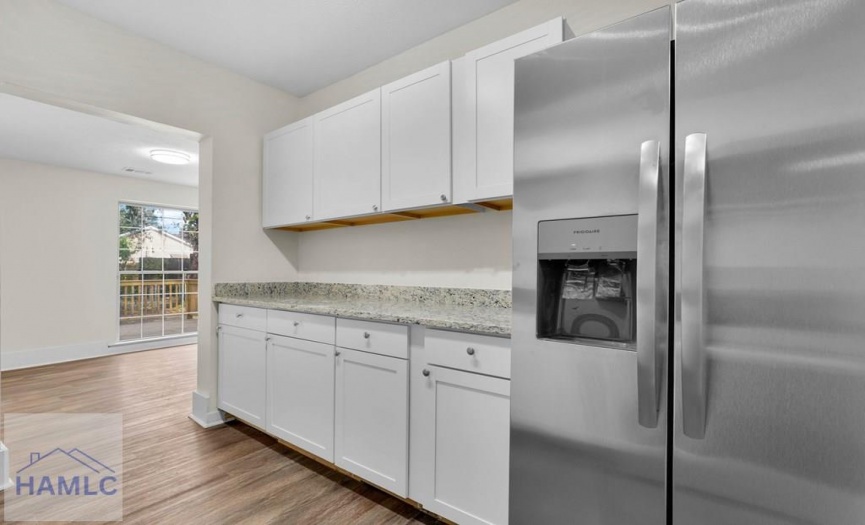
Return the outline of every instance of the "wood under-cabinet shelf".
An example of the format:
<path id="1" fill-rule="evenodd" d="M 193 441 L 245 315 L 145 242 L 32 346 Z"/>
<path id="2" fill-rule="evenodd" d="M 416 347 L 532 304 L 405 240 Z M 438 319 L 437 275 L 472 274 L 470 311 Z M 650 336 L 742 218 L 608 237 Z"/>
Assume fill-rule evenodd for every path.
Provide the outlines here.
<path id="1" fill-rule="evenodd" d="M 300 224 L 276 228 L 281 230 L 298 232 L 323 230 L 327 229 L 407 221 L 431 218 L 470 214 L 481 212 L 488 210 L 500 211 L 513 210 L 513 200 L 508 198 L 463 205 L 455 205 L 443 206 L 355 217 L 351 218 Z"/>

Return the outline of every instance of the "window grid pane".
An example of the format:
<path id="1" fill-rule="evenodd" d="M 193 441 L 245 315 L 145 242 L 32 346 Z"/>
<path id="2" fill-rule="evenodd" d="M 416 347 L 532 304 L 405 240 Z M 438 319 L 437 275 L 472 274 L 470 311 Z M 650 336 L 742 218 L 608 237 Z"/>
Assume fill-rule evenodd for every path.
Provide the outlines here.
<path id="1" fill-rule="evenodd" d="M 118 309 L 119 340 L 130 341 L 176 335 L 197 333 L 198 315 L 198 212 L 122 203 L 119 207 L 118 267 L 119 271 Z"/>

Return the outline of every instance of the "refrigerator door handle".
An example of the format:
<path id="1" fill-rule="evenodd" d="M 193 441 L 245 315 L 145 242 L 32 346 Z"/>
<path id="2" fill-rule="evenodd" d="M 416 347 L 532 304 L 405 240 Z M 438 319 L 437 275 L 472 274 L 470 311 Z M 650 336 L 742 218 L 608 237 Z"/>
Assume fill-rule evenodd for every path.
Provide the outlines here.
<path id="1" fill-rule="evenodd" d="M 684 163 L 681 280 L 681 324 L 682 330 L 681 353 L 682 416 L 684 434 L 694 439 L 705 438 L 707 393 L 703 326 L 704 322 L 704 290 L 703 285 L 704 263 L 704 233 L 707 163 L 707 135 L 702 132 L 686 136 Z"/>
<path id="2" fill-rule="evenodd" d="M 639 180 L 637 293 L 637 364 L 638 416 L 639 424 L 648 428 L 657 428 L 660 393 L 660 373 L 658 359 L 657 325 L 664 320 L 659 318 L 658 299 L 657 254 L 659 235 L 659 210 L 661 206 L 660 176 L 661 170 L 659 141 L 646 141 L 641 144 L 640 172 Z"/>

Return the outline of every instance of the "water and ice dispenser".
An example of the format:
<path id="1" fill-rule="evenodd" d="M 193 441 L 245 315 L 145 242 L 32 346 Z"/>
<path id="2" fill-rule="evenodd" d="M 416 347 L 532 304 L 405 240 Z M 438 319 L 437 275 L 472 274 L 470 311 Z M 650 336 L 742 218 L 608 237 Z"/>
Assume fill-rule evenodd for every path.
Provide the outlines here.
<path id="1" fill-rule="evenodd" d="M 631 347 L 635 344 L 636 307 L 637 215 L 614 216 L 544 221 L 538 223 L 538 318 L 537 337 L 590 344 L 597 343 Z"/>

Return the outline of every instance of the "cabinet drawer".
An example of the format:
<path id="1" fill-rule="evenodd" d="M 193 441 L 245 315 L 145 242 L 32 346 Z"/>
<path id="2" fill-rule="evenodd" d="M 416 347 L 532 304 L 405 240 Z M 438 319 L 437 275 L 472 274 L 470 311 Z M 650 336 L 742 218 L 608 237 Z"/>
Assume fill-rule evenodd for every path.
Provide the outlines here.
<path id="1" fill-rule="evenodd" d="M 336 345 L 341 347 L 365 351 L 404 359 L 408 359 L 408 326 L 404 325 L 380 323 L 347 319 L 336 319 Z"/>
<path id="2" fill-rule="evenodd" d="M 329 344 L 334 344 L 335 338 L 335 318 L 328 316 L 273 310 L 267 310 L 267 333 L 291 337 Z"/>
<path id="3" fill-rule="evenodd" d="M 510 379 L 510 339 L 436 330 L 426 330 L 425 347 L 428 363 L 436 365 Z"/>
<path id="4" fill-rule="evenodd" d="M 267 320 L 267 313 L 266 309 L 225 304 L 220 304 L 218 310 L 218 318 L 219 324 L 238 327 L 262 332 L 266 332 Z"/>

